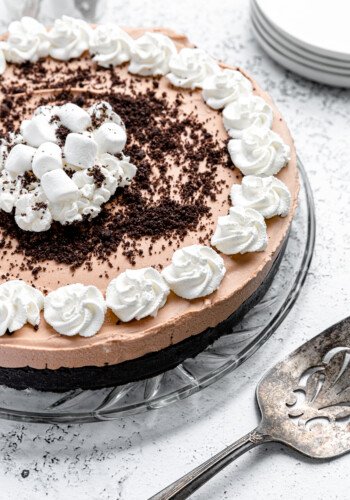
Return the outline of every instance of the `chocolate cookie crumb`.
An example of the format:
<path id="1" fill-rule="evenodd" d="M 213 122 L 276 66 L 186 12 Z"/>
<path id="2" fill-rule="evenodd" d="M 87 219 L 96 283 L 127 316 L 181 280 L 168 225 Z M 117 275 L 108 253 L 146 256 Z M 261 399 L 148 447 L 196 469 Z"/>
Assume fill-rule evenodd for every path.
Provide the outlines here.
<path id="1" fill-rule="evenodd" d="M 14 95 L 14 82 L 11 97 L 7 95 L 9 90 L 0 85 L 4 97 L 0 99 L 0 116 L 4 117 L 0 125 L 3 136 L 16 129 L 15 124 L 19 117 L 28 116 L 40 105 L 61 105 L 70 101 L 87 109 L 98 100 L 108 102 L 125 123 L 128 139 L 124 152 L 137 167 L 137 173 L 129 187 L 118 188 L 115 194 L 104 206 L 100 214 L 94 219 L 85 218 L 83 222 L 65 225 L 54 222 L 48 231 L 28 234 L 17 226 L 13 215 L 0 210 L 0 264 L 7 251 L 24 257 L 19 267 L 21 271 L 30 270 L 35 280 L 45 270 L 43 262 L 50 261 L 69 266 L 74 270 L 84 265 L 87 272 L 93 268 L 92 259 L 107 263 L 110 268 L 116 269 L 115 262 L 110 259 L 119 251 L 133 266 L 142 256 L 160 251 L 155 245 L 159 241 L 165 240 L 164 248 L 169 247 L 178 248 L 188 234 L 202 231 L 200 242 L 209 243 L 213 218 L 211 206 L 219 194 L 229 189 L 219 174 L 221 168 L 233 168 L 227 153 L 226 143 L 208 131 L 207 125 L 196 111 L 186 112 L 186 100 L 195 96 L 195 92 L 178 91 L 173 101 L 169 99 L 167 93 L 160 91 L 159 79 L 143 78 L 149 85 L 141 92 L 134 89 L 136 78 L 126 81 L 118 73 L 118 68 L 100 68 L 92 66 L 88 69 L 78 64 L 74 72 L 69 71 L 69 64 L 56 61 L 50 63 L 55 67 L 49 70 L 45 60 L 34 64 L 14 66 L 14 77 L 21 81 L 25 79 L 24 95 Z M 28 98 L 32 89 L 37 91 L 49 87 L 58 89 L 55 93 L 35 100 L 35 106 Z M 100 167 L 96 166 L 90 172 L 97 187 L 101 187 L 105 179 Z M 56 132 L 59 144 L 63 145 L 70 130 L 61 125 Z M 36 177 L 31 172 L 23 175 L 22 186 L 27 189 Z M 78 87 L 92 88 L 93 84 L 94 91 L 85 90 L 83 94 L 76 93 Z M 44 210 L 47 204 L 37 203 L 35 210 Z M 107 91 L 104 81 L 111 81 Z M 65 169 L 70 176 L 75 172 Z M 54 75 L 54 82 L 48 81 Z"/>

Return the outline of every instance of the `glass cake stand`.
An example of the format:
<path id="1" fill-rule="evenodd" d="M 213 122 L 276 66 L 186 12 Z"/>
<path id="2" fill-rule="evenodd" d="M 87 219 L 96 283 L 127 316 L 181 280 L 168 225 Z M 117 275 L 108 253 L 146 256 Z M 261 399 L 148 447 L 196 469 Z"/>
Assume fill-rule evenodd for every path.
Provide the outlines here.
<path id="1" fill-rule="evenodd" d="M 0 385 L 0 418 L 22 421 L 37 422 L 65 422 L 78 423 L 109 420 L 115 419 L 122 415 L 157 409 L 189 396 L 205 388 L 236 368 L 246 360 L 272 335 L 291 309 L 303 286 L 312 257 L 315 238 L 315 217 L 312 193 L 304 167 L 299 158 L 298 163 L 301 181 L 298 210 L 292 224 L 286 250 L 270 287 L 259 303 L 226 335 L 220 338 L 193 359 L 189 359 L 170 371 L 149 379 L 116 387 L 97 390 L 76 390 L 61 394 L 41 392 L 29 389 L 20 392 Z"/>

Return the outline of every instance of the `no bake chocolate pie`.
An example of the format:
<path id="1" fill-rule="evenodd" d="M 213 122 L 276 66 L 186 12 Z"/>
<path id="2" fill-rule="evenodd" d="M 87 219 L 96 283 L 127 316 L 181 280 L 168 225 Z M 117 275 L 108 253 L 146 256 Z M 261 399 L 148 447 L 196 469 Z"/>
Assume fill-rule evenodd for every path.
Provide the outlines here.
<path id="1" fill-rule="evenodd" d="M 152 376 L 199 352 L 230 328 L 265 293 L 281 258 L 297 203 L 298 177 L 294 147 L 287 126 L 269 96 L 243 70 L 214 61 L 206 52 L 192 46 L 185 37 L 166 30 L 122 29 L 112 24 L 93 28 L 81 20 L 63 17 L 49 30 L 30 17 L 12 23 L 0 46 L 0 297 L 0 383 L 21 389 L 28 387 L 58 391 L 109 386 Z"/>

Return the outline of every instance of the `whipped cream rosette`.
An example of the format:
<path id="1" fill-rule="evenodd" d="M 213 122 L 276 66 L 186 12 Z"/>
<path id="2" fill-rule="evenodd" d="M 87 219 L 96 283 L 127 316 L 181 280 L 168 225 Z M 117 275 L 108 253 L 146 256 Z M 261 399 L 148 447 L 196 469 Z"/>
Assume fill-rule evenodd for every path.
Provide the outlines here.
<path id="1" fill-rule="evenodd" d="M 289 213 L 291 202 L 291 196 L 288 187 L 280 180 L 273 176 L 265 177 L 259 177 L 250 175 L 243 178 L 241 184 L 234 184 L 231 189 L 231 199 L 234 206 L 241 206 L 247 208 L 252 208 L 258 211 L 264 218 L 270 218 L 278 215 L 284 217 Z"/>
<path id="2" fill-rule="evenodd" d="M 53 26 L 47 33 L 47 38 L 50 44 L 49 49 L 49 55 L 56 59 L 66 61 L 72 58 L 79 58 L 89 47 L 89 42 L 91 34 L 91 28 L 85 21 L 67 16 L 63 15 L 61 19 L 56 19 Z"/>
<path id="3" fill-rule="evenodd" d="M 13 332 L 23 327 L 27 322 L 34 326 L 39 325 L 40 319 L 40 313 L 44 304 L 44 296 L 40 291 L 21 280 L 11 280 L 4 283 L 0 284 L 0 337 L 7 332 Z"/>
<path id="4" fill-rule="evenodd" d="M 24 17 L 20 20 L 11 22 L 8 29 L 8 36 L 6 41 L 0 42 L 0 47 L 6 60 L 14 63 L 21 64 L 27 61 L 31 62 L 35 62 L 40 58 L 49 55 L 50 43 L 47 38 L 47 32 L 45 27 L 36 20 L 30 17 Z M 2 61 L 0 64 L 0 74 L 1 72 L 1 68 L 4 64 L 3 60 L 1 57 Z"/>
<path id="5" fill-rule="evenodd" d="M 166 75 L 168 79 L 174 86 L 191 89 L 201 88 L 208 77 L 220 71 L 219 67 L 215 60 L 210 57 L 205 51 L 197 48 L 183 48 L 180 52 L 175 54 L 170 58 L 169 65 L 170 72 Z"/>
<path id="6" fill-rule="evenodd" d="M 245 130 L 240 139 L 232 139 L 229 141 L 228 148 L 232 161 L 241 171 L 245 175 L 271 176 L 276 174 L 287 164 L 290 159 L 290 147 L 284 143 L 280 136 L 271 130 L 264 127 L 252 126 Z"/>
<path id="7" fill-rule="evenodd" d="M 159 309 L 165 305 L 170 290 L 160 273 L 154 268 L 149 267 L 135 270 L 127 270 L 109 283 L 106 293 L 106 299 L 107 305 L 114 313 L 119 318 L 125 322 L 135 319 L 139 320 L 148 316 L 156 316 Z"/>
<path id="8" fill-rule="evenodd" d="M 82 284 L 73 284 L 61 287 L 54 291 L 49 293 L 45 298 L 44 307 L 44 316 L 46 321 L 60 334 L 70 336 L 79 335 L 85 337 L 90 337 L 96 334 L 102 325 L 104 320 L 106 309 L 106 305 L 102 293 L 94 286 L 86 286 Z"/>
<path id="9" fill-rule="evenodd" d="M 111 66 L 115 66 L 120 65 L 130 60 L 133 46 L 133 39 L 123 30 L 117 25 L 113 23 L 106 24 L 97 26 L 92 32 L 90 37 L 89 50 L 93 56 L 93 60 L 100 66 L 107 68 Z"/>
<path id="10" fill-rule="evenodd" d="M 207 104 L 209 106 L 214 109 L 219 109 L 223 108 L 230 103 L 235 101 L 242 96 L 249 96 L 252 92 L 252 84 L 241 72 L 229 69 L 225 69 L 216 72 L 213 75 L 205 79 L 203 86 L 203 98 Z"/>
<path id="11" fill-rule="evenodd" d="M 223 260 L 212 248 L 202 245 L 193 245 L 176 250 L 173 255 L 171 264 L 162 270 L 162 275 L 172 291 L 181 297 L 188 299 L 193 299 L 206 296 L 214 292 L 219 286 L 224 276 L 226 271 Z"/>
<path id="12" fill-rule="evenodd" d="M 131 58 L 129 68 L 130 73 L 138 74 L 143 76 L 160 75 L 165 75 L 169 70 L 169 63 L 171 58 L 176 52 L 176 48 L 174 42 L 168 37 L 160 33 L 149 32 L 144 34 L 134 42 L 131 54 Z"/>
<path id="13" fill-rule="evenodd" d="M 262 215 L 257 211 L 251 208 L 237 207 L 232 207 L 229 211 L 229 215 L 218 217 L 217 227 L 212 237 L 211 242 L 218 250 L 227 255 L 232 255 L 240 253 L 255 252 L 265 250 L 267 245 L 267 237 L 266 224 Z"/>
<path id="14" fill-rule="evenodd" d="M 253 127 L 260 129 L 271 129 L 273 118 L 273 113 L 271 107 L 261 97 L 253 95 L 245 94 L 238 97 L 235 101 L 231 102 L 224 108 L 222 113 L 224 125 L 228 133 L 228 135 L 234 139 L 240 139 L 245 131 Z"/>

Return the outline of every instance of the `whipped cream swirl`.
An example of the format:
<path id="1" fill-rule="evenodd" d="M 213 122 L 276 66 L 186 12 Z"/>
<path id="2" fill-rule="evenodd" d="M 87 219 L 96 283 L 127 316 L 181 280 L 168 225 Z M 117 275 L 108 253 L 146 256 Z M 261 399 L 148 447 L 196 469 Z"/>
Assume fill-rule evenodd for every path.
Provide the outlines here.
<path id="1" fill-rule="evenodd" d="M 271 130 L 252 126 L 243 133 L 241 139 L 230 139 L 228 146 L 228 150 L 233 162 L 241 171 L 245 175 L 249 175 L 268 176 L 276 174 L 285 166 L 290 159 L 290 147 L 284 143 L 281 137 Z"/>
<path id="2" fill-rule="evenodd" d="M 106 295 L 106 299 L 107 305 L 121 321 L 126 322 L 130 321 L 134 319 L 139 320 L 148 316 L 156 316 L 159 309 L 165 305 L 169 292 L 169 288 L 159 272 L 155 268 L 148 267 L 135 270 L 127 270 L 119 275 L 117 278 L 111 281 L 107 288 Z"/>
<path id="3" fill-rule="evenodd" d="M 244 95 L 250 95 L 252 92 L 252 84 L 241 72 L 229 69 L 223 69 L 218 73 L 206 79 L 206 80 L 203 86 L 203 97 L 208 106 L 214 109 L 221 109 L 231 102 L 235 101 L 240 97 Z"/>
<path id="4" fill-rule="evenodd" d="M 158 75 L 164 75 L 169 72 L 169 63 L 170 59 L 176 52 L 176 48 L 174 42 L 168 37 L 160 33 L 147 32 L 135 41 L 132 50 L 131 61 L 129 67 L 129 73 L 138 74 L 143 76 Z"/>
<path id="5" fill-rule="evenodd" d="M 273 112 L 271 107 L 261 97 L 253 95 L 243 95 L 236 100 L 225 107 L 223 111 L 223 119 L 224 125 L 230 137 L 236 139 L 240 139 L 245 130 L 253 126 L 258 128 L 267 129 L 271 128 L 273 119 Z"/>
<path id="6" fill-rule="evenodd" d="M 123 30 L 116 24 L 109 23 L 105 25 L 99 25 L 92 31 L 90 39 L 90 53 L 94 55 L 93 60 L 99 65 L 106 68 L 112 66 L 120 65 L 130 60 L 131 56 L 131 50 L 133 43 L 133 39 Z"/>
<path id="7" fill-rule="evenodd" d="M 40 232 L 48 230 L 50 228 L 52 221 L 52 216 L 48 206 L 47 200 L 41 188 L 39 187 L 31 192 L 21 195 L 16 203 L 15 220 L 18 226 L 25 231 Z"/>
<path id="8" fill-rule="evenodd" d="M 267 245 L 267 236 L 266 225 L 263 216 L 254 209 L 241 207 L 231 207 L 228 215 L 219 217 L 216 229 L 211 240 L 211 244 L 224 254 L 231 255 L 241 253 L 261 251 L 265 250 Z"/>
<path id="9" fill-rule="evenodd" d="M 222 257 L 215 252 L 212 248 L 202 245 L 192 245 L 176 250 L 173 255 L 171 264 L 163 269 L 162 275 L 172 291 L 179 296 L 189 300 L 206 296 L 214 292 L 219 286 L 224 276 L 226 271 Z"/>
<path id="10" fill-rule="evenodd" d="M 10 280 L 0 285 L 0 336 L 4 335 L 7 331 L 13 332 L 23 327 L 27 322 L 34 326 L 40 324 L 40 313 L 44 304 L 44 296 L 40 291 L 21 280 Z"/>
<path id="11" fill-rule="evenodd" d="M 220 69 L 216 62 L 203 50 L 196 48 L 182 48 L 180 52 L 172 56 L 169 62 L 169 67 L 170 71 L 166 76 L 173 85 L 179 87 L 192 89 L 201 88 L 208 77 L 220 71 Z"/>
<path id="12" fill-rule="evenodd" d="M 244 176 L 241 184 L 234 184 L 231 189 L 231 199 L 234 205 L 257 210 L 263 217 L 270 218 L 279 215 L 283 217 L 287 216 L 290 209 L 291 200 L 291 196 L 287 186 L 280 180 L 273 176 L 266 177 L 248 176 Z"/>
<path id="13" fill-rule="evenodd" d="M 47 37 L 50 43 L 49 55 L 56 59 L 66 61 L 72 58 L 79 58 L 89 47 L 89 42 L 92 29 L 90 27 L 85 21 L 67 16 L 63 15 L 61 19 L 56 19 L 52 28 L 48 33 Z"/>
<path id="14" fill-rule="evenodd" d="M 6 41 L 0 42 L 0 47 L 3 51 L 5 57 L 7 61 L 19 64 L 23 63 L 27 61 L 36 62 L 39 58 L 47 56 L 49 52 L 50 43 L 47 39 L 47 33 L 45 27 L 35 19 L 30 17 L 23 17 L 21 20 L 10 23 L 8 30 L 8 37 Z"/>
<path id="15" fill-rule="evenodd" d="M 90 337 L 96 334 L 103 324 L 106 311 L 106 305 L 102 293 L 94 286 L 90 285 L 86 286 L 78 283 L 61 287 L 56 290 L 51 292 L 45 297 L 44 306 L 44 316 L 47 323 L 53 327 L 55 331 L 63 335 L 72 336 L 79 334 L 81 336 Z"/>

